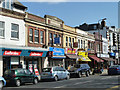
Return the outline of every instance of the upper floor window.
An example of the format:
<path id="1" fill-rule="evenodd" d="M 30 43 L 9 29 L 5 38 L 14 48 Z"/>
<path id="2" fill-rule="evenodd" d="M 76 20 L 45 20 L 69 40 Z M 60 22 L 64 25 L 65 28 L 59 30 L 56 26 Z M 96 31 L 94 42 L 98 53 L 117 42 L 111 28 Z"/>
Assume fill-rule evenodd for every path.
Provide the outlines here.
<path id="1" fill-rule="evenodd" d="M 71 37 L 69 37 L 69 45 L 71 48 Z"/>
<path id="2" fill-rule="evenodd" d="M 38 43 L 39 43 L 39 31 L 38 30 L 34 30 L 34 34 L 35 42 Z"/>
<path id="3" fill-rule="evenodd" d="M 80 48 L 80 40 L 78 40 L 78 48 Z"/>
<path id="4" fill-rule="evenodd" d="M 68 37 L 66 37 L 66 46 L 68 46 Z"/>
<path id="5" fill-rule="evenodd" d="M 61 35 L 58 35 L 60 42 L 61 45 Z"/>
<path id="6" fill-rule="evenodd" d="M 33 29 L 30 28 L 29 31 L 29 41 L 32 42 L 33 42 Z"/>
<path id="7" fill-rule="evenodd" d="M 11 27 L 11 38 L 14 38 L 19 39 L 19 25 L 17 24 L 13 24 L 12 22 Z"/>
<path id="8" fill-rule="evenodd" d="M 84 50 L 85 48 L 85 40 L 84 42 Z"/>
<path id="9" fill-rule="evenodd" d="M 49 43 L 52 44 L 53 43 L 52 40 L 53 40 L 52 37 L 52 33 L 49 33 Z"/>
<path id="10" fill-rule="evenodd" d="M 40 43 L 43 44 L 44 42 L 44 31 L 40 31 Z"/>
<path id="11" fill-rule="evenodd" d="M 74 43 L 74 38 L 72 38 L 72 48 Z"/>
<path id="12" fill-rule="evenodd" d="M 13 5 L 11 4 L 13 4 L 13 0 L 3 0 L 2 3 L 2 7 L 8 9 L 13 9 Z"/>
<path id="13" fill-rule="evenodd" d="M 81 48 L 83 48 L 82 43 L 82 39 L 81 42 Z"/>
<path id="14" fill-rule="evenodd" d="M 5 27 L 5 23 L 1 21 L 0 22 L 0 37 L 4 37 Z"/>

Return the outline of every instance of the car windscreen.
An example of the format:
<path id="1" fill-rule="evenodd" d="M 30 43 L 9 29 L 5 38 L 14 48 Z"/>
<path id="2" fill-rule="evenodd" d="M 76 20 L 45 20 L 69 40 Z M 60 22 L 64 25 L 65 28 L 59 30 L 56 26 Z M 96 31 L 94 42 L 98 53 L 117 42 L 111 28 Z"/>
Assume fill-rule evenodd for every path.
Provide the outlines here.
<path id="1" fill-rule="evenodd" d="M 6 70 L 4 74 L 5 75 L 11 75 L 15 74 L 15 70 Z"/>
<path id="2" fill-rule="evenodd" d="M 44 68 L 43 67 L 42 72 L 50 72 L 51 70 L 51 68 Z"/>

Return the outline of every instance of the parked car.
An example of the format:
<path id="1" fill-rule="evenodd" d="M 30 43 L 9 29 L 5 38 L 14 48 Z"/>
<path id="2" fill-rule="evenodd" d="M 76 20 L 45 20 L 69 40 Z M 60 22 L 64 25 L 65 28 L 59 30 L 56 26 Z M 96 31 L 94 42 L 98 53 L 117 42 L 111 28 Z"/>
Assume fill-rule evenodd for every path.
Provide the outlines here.
<path id="1" fill-rule="evenodd" d="M 108 70 L 108 75 L 119 74 L 120 74 L 120 65 L 113 65 L 109 67 Z"/>
<path id="2" fill-rule="evenodd" d="M 76 76 L 80 78 L 83 76 L 81 75 L 86 75 L 88 77 L 89 76 L 91 71 L 89 65 L 87 64 L 77 64 L 75 65 L 70 67 L 70 69 L 68 71 L 70 72 L 70 76 Z"/>
<path id="3" fill-rule="evenodd" d="M 54 79 L 52 80 L 58 81 L 60 79 L 69 79 L 70 77 L 70 73 L 66 70 L 63 68 L 59 66 L 55 66 L 53 67 L 43 68 L 42 71 L 41 76 L 41 80 L 50 79 Z"/>
<path id="4" fill-rule="evenodd" d="M 10 70 L 6 70 L 4 74 L 4 78 L 6 79 L 7 84 L 12 84 L 18 86 L 19 86 L 24 83 L 32 83 L 37 84 L 38 82 L 38 77 L 34 74 L 29 71 L 30 70 L 24 69 L 14 69 Z"/>
<path id="5" fill-rule="evenodd" d="M 6 80 L 2 77 L 0 77 L 0 90 L 6 85 Z"/>

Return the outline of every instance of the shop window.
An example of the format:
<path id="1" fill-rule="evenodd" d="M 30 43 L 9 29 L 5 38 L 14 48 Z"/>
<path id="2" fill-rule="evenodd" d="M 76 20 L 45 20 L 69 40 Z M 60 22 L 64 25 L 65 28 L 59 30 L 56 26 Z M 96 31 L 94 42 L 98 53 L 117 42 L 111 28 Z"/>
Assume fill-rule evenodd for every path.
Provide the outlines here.
<path id="1" fill-rule="evenodd" d="M 33 29 L 30 28 L 29 31 L 29 42 L 33 42 Z"/>
<path id="2" fill-rule="evenodd" d="M 12 25 L 11 30 L 11 38 L 14 38 L 19 39 L 19 25 L 17 24 L 13 24 L 12 22 L 11 27 Z"/>
<path id="3" fill-rule="evenodd" d="M 5 27 L 5 23 L 1 21 L 0 22 L 0 37 L 4 37 Z"/>
<path id="4" fill-rule="evenodd" d="M 34 30 L 34 33 L 35 43 L 39 43 L 39 31 L 38 30 Z"/>
<path id="5" fill-rule="evenodd" d="M 11 57 L 11 65 L 19 65 L 19 57 Z"/>

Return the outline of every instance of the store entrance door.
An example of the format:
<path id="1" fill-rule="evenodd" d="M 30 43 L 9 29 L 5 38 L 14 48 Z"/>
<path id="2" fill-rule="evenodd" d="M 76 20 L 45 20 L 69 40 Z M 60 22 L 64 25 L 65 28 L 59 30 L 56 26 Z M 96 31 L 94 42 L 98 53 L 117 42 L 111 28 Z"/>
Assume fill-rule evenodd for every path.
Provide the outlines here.
<path id="1" fill-rule="evenodd" d="M 5 70 L 7 70 L 11 69 L 10 62 L 10 57 L 3 57 L 3 74 Z"/>

